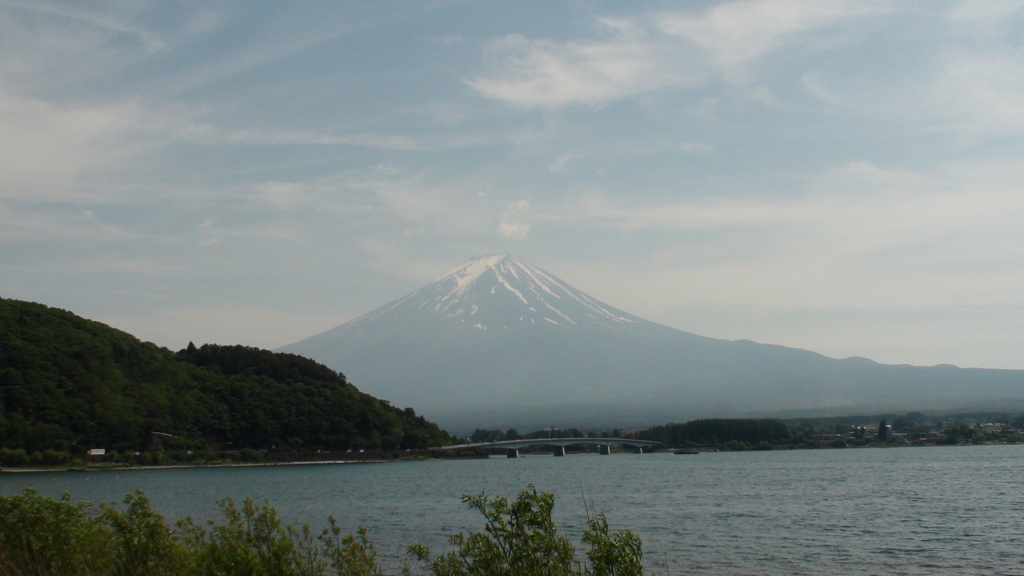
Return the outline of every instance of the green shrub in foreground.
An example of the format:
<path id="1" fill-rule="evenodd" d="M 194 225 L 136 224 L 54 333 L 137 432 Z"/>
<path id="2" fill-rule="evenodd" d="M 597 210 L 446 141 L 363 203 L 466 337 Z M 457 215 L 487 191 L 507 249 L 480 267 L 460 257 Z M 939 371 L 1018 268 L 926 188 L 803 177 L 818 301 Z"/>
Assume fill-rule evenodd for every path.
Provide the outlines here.
<path id="1" fill-rule="evenodd" d="M 40 497 L 32 490 L 26 490 L 23 494 L 0 499 L 0 574 L 15 576 L 34 574 L 96 574 L 106 572 L 105 568 L 111 565 L 110 532 L 91 505 L 72 503 L 66 494 L 59 500 Z"/>
<path id="2" fill-rule="evenodd" d="M 0 574 L 7 576 L 67 575 L 162 576 L 216 575 L 221 576 L 381 576 L 374 549 L 364 529 L 344 535 L 332 516 L 328 526 L 317 535 L 307 526 L 282 525 L 274 508 L 245 500 L 239 507 L 229 498 L 219 502 L 224 522 L 209 521 L 204 529 L 190 518 L 178 522 L 174 533 L 141 492 L 126 496 L 122 506 L 71 502 L 67 493 L 57 500 L 40 496 L 28 488 L 21 495 L 0 498 Z M 580 562 L 570 541 L 557 533 L 551 514 L 555 499 L 550 493 L 538 493 L 532 485 L 514 498 L 464 495 L 462 501 L 485 516 L 485 531 L 450 536 L 454 550 L 432 559 L 426 546 L 412 545 L 408 552 L 435 576 L 544 574 L 554 576 L 638 576 L 643 574 L 641 540 L 627 530 L 610 532 L 604 515 L 589 515 L 583 541 L 591 547 L 586 553 L 588 564 Z M 412 575 L 412 568 L 405 566 L 402 573 Z"/>
<path id="3" fill-rule="evenodd" d="M 586 554 L 590 564 L 581 564 L 571 543 L 566 537 L 559 535 L 552 519 L 554 495 L 537 491 L 531 484 L 529 489 L 521 491 L 515 501 L 502 496 L 488 497 L 484 493 L 476 496 L 463 495 L 462 501 L 483 515 L 486 522 L 485 531 L 452 535 L 449 540 L 456 550 L 431 558 L 429 549 L 419 544 L 410 547 L 409 552 L 426 565 L 435 576 L 486 576 L 536 574 L 552 576 L 575 576 L 584 574 L 598 576 L 638 576 L 643 573 L 641 540 L 628 530 L 610 532 L 604 513 L 589 516 L 582 540 L 591 547 Z"/>

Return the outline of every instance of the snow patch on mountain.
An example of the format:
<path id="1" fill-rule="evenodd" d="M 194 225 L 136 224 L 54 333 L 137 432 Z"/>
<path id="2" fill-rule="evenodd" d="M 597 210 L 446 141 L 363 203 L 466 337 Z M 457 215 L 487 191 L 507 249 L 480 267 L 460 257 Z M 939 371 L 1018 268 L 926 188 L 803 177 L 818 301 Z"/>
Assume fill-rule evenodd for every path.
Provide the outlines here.
<path id="1" fill-rule="evenodd" d="M 542 325 L 557 329 L 632 330 L 649 323 L 594 299 L 554 276 L 512 255 L 502 254 L 475 258 L 452 270 L 435 282 L 352 321 L 353 325 L 366 325 L 381 320 L 410 322 L 413 318 L 432 326 L 447 325 L 449 330 L 472 332 L 514 330 L 519 326 Z"/>
<path id="2" fill-rule="evenodd" d="M 512 295 L 530 311 L 536 314 L 538 309 L 546 311 L 543 316 L 530 318 L 522 315 L 521 321 L 542 319 L 557 326 L 571 325 L 578 326 L 586 319 L 593 321 L 603 321 L 625 325 L 638 324 L 639 320 L 630 317 L 576 290 L 552 275 L 512 255 L 501 254 L 480 257 L 463 264 L 439 279 L 434 285 L 446 287 L 433 302 L 433 310 L 457 316 L 463 312 L 465 299 L 478 299 L 487 294 L 494 296 L 504 291 Z M 474 315 L 478 308 L 474 304 L 469 315 Z"/>

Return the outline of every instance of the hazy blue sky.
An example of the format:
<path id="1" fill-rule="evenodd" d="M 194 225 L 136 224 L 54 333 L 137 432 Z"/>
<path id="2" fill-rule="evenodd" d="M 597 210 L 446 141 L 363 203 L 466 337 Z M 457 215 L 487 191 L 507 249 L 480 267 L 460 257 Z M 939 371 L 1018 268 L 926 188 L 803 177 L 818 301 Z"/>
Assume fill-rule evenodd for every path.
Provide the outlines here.
<path id="1" fill-rule="evenodd" d="M 431 282 L 470 257 L 508 251 L 627 312 L 700 335 L 801 347 L 836 357 L 865 356 L 882 362 L 1024 368 L 1024 1 L 866 1 L 594 2 L 590 1 L 224 2 L 0 0 L 0 295 L 61 307 L 177 350 L 190 341 L 277 347 L 333 327 Z"/>

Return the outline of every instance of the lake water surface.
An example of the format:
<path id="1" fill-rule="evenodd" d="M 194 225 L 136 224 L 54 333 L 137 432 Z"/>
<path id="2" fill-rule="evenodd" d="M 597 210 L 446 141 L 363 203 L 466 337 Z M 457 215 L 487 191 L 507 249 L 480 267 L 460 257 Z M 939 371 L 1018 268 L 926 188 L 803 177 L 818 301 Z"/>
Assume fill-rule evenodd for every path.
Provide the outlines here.
<path id="1" fill-rule="evenodd" d="M 557 496 L 555 518 L 576 544 L 585 519 L 584 496 L 592 508 L 606 513 L 612 529 L 629 528 L 643 539 L 646 567 L 659 574 L 1024 574 L 1024 446 L 957 447 L 823 450 L 733 453 L 580 455 L 378 464 L 154 470 L 0 475 L 0 493 L 10 495 L 30 486 L 52 497 L 69 491 L 73 499 L 101 502 L 118 501 L 127 493 L 141 488 L 165 517 L 217 518 L 216 501 L 221 498 L 268 500 L 287 521 L 322 528 L 331 514 L 345 530 L 364 525 L 388 566 L 397 566 L 406 545 L 420 541 L 436 551 L 446 550 L 446 535 L 461 531 L 482 529 L 482 518 L 459 503 L 461 493 L 515 494 L 530 483 Z"/>

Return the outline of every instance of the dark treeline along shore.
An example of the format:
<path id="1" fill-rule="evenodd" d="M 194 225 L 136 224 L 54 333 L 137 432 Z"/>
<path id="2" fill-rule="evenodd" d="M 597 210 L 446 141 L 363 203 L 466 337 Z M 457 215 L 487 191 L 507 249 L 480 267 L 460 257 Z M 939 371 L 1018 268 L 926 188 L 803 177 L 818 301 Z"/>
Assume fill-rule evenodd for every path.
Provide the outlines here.
<path id="1" fill-rule="evenodd" d="M 451 443 L 451 436 L 410 409 L 400 409 L 357 390 L 343 375 L 304 357 L 241 346 L 191 345 L 177 353 L 139 340 L 131 335 L 62 310 L 23 301 L 0 299 L 0 443 L 6 466 L 28 463 L 59 465 L 94 454 L 93 459 L 136 464 L 191 462 L 212 458 L 259 461 L 273 452 L 292 459 L 341 453 L 351 458 L 396 454 Z"/>
<path id="2" fill-rule="evenodd" d="M 631 438 L 660 442 L 670 449 L 729 451 L 863 447 L 984 444 L 1015 444 L 1023 442 L 1019 431 L 1024 427 L 1024 414 L 987 412 L 946 414 L 910 412 L 901 414 L 857 415 L 834 417 L 787 419 L 759 418 L 712 418 L 660 425 L 640 430 L 626 431 L 615 429 L 600 431 L 584 431 L 577 428 L 540 430 L 521 434 L 516 429 L 500 430 L 476 429 L 469 440 L 476 443 L 555 437 L 584 438 Z M 580 444 L 565 447 L 567 452 L 596 451 L 597 445 Z M 547 447 L 537 446 L 522 451 L 544 452 Z"/>
<path id="3" fill-rule="evenodd" d="M 446 444 L 551 437 L 627 437 L 662 442 L 666 447 L 708 450 L 750 450 L 860 446 L 1020 442 L 1017 430 L 1024 427 L 1024 414 L 934 414 L 912 413 L 783 420 L 763 418 L 716 418 L 664 424 L 641 430 L 608 430 L 548 429 L 522 433 L 516 430 L 476 430 L 469 439 L 456 438 L 408 408 L 401 409 L 359 391 L 341 373 L 301 356 L 241 346 L 189 345 L 177 353 L 140 340 L 123 332 L 57 308 L 0 298 L 0 466 L 46 468 L 62 467 L 357 460 L 439 456 L 428 449 Z M 595 446 L 579 445 L 569 451 L 595 450 Z"/>

